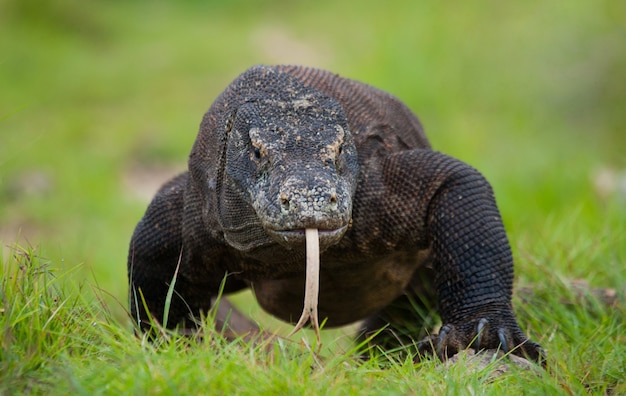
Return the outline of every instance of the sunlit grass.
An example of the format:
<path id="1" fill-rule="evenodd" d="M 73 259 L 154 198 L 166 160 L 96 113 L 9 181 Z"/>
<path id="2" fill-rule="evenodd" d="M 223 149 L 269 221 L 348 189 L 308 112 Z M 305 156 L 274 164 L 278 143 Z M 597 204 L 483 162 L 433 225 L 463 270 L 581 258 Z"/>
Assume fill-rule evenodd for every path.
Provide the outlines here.
<path id="1" fill-rule="evenodd" d="M 456 394 L 468 392 L 480 394 L 566 394 L 624 392 L 624 365 L 626 361 L 623 321 L 624 307 L 610 309 L 599 305 L 585 307 L 562 303 L 562 297 L 569 294 L 568 288 L 557 279 L 547 279 L 548 290 L 540 291 L 518 311 L 521 323 L 533 337 L 549 348 L 548 369 L 523 371 L 511 366 L 509 373 L 494 379 L 491 374 L 498 364 L 475 370 L 470 362 L 463 360 L 448 369 L 431 359 L 416 365 L 410 356 L 376 353 L 368 360 L 359 360 L 356 347 L 318 354 L 315 347 L 296 339 L 257 344 L 241 341 L 227 342 L 212 330 L 210 316 L 203 325 L 204 338 L 187 338 L 166 331 L 150 342 L 144 337 L 134 337 L 132 330 L 116 321 L 101 302 L 100 291 L 86 283 L 84 292 L 68 286 L 67 272 L 51 270 L 48 262 L 31 249 L 16 248 L 11 250 L 10 258 L 2 263 L 3 279 L 0 295 L 1 306 L 0 325 L 0 392 L 10 394 L 32 393 L 59 394 L 169 394 L 260 393 L 317 394 L 321 393 L 348 394 L 413 393 Z"/>

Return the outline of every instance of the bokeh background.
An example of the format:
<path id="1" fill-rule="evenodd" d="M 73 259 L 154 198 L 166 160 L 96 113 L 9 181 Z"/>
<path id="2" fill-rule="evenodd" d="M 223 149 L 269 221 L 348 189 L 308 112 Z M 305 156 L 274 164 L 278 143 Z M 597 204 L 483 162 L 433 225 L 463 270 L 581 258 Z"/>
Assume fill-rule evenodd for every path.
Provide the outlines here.
<path id="1" fill-rule="evenodd" d="M 123 321 L 127 289 L 126 260 L 129 237 L 159 184 L 183 169 L 203 114 L 229 82 L 252 64 L 296 63 L 325 68 L 391 92 L 407 103 L 420 117 L 435 148 L 467 162 L 481 170 L 492 183 L 516 254 L 518 282 L 530 283 L 545 275 L 534 272 L 535 265 L 552 266 L 555 274 L 614 286 L 612 277 L 603 275 L 607 266 L 623 265 L 624 248 L 617 248 L 581 269 L 569 264 L 574 256 L 603 248 L 603 234 L 614 232 L 624 235 L 626 191 L 626 2 L 617 0 L 569 1 L 381 1 L 169 1 L 1 0 L 0 5 L 0 239 L 5 257 L 14 243 L 33 246 L 57 268 L 74 283 L 95 285 L 109 294 L 111 311 Z M 554 257 L 536 264 L 532 258 L 544 250 Z"/>

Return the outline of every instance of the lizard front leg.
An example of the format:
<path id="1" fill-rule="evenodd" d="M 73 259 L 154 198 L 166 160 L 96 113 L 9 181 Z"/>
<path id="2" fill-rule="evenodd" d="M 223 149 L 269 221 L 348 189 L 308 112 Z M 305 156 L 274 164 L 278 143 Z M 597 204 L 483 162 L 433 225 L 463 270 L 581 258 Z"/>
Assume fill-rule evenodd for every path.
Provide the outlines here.
<path id="1" fill-rule="evenodd" d="M 480 173 L 466 164 L 440 153 L 424 150 L 414 150 L 389 156 L 382 169 L 389 200 L 395 200 L 396 209 L 405 215 L 408 223 L 404 228 L 405 237 L 415 243 L 428 244 L 432 251 L 439 310 L 443 325 L 438 335 L 430 336 L 417 346 L 423 352 L 433 350 L 441 357 L 450 356 L 465 348 L 486 349 L 498 348 L 539 361 L 544 360 L 544 352 L 538 344 L 529 340 L 519 327 L 511 303 L 513 278 L 513 263 L 511 251 L 491 187 Z M 404 177 L 405 183 L 397 184 Z"/>
<path id="2" fill-rule="evenodd" d="M 225 274 L 217 264 L 209 267 L 204 273 L 197 274 L 187 268 L 207 268 L 202 263 L 203 258 L 195 252 L 194 245 L 185 239 L 185 235 L 189 234 L 189 230 L 184 230 L 184 197 L 188 183 L 188 174 L 184 173 L 165 184 L 156 195 L 136 228 L 131 240 L 128 259 L 129 295 L 130 314 L 143 331 L 154 331 L 153 325 L 171 328 L 179 327 L 185 333 L 193 332 L 196 328 L 196 320 L 210 309 L 215 298 L 220 290 Z M 226 302 L 217 311 L 216 323 L 218 327 L 237 333 L 258 329 Z M 223 292 L 232 292 L 247 285 L 231 280 L 224 285 Z M 205 245 L 211 245 L 211 240 L 207 238 L 203 240 Z M 173 289 L 168 300 L 171 284 Z M 217 260 L 217 253 L 213 259 Z"/>

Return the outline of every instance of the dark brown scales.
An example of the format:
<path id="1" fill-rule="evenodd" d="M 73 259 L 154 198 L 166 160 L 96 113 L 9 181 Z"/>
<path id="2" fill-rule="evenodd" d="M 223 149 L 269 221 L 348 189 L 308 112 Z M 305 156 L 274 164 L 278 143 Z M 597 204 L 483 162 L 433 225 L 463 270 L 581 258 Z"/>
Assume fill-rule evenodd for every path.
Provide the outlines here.
<path id="1" fill-rule="evenodd" d="M 150 314 L 158 323 L 164 320 L 165 298 L 178 264 L 179 270 L 166 326 L 194 328 L 194 318 L 209 309 L 223 282 L 225 294 L 250 286 L 263 309 L 293 324 L 301 314 L 304 291 L 304 228 L 319 229 L 321 256 L 319 315 L 331 327 L 363 320 L 361 338 L 389 326 L 372 341 L 385 345 L 419 337 L 423 321 L 414 309 L 426 312 L 437 308 L 443 324 L 440 334 L 427 337 L 417 345 L 423 353 L 434 349 L 439 356 L 450 355 L 463 348 L 502 348 L 540 361 L 544 356 L 540 345 L 528 340 L 517 324 L 511 305 L 513 266 L 511 252 L 490 185 L 479 172 L 457 160 L 431 150 L 418 119 L 401 101 L 378 89 L 321 70 L 292 66 L 256 66 L 243 73 L 225 90 L 206 113 L 189 159 L 189 171 L 168 182 L 157 194 L 132 236 L 128 264 L 132 314 L 145 330 L 150 327 Z"/>

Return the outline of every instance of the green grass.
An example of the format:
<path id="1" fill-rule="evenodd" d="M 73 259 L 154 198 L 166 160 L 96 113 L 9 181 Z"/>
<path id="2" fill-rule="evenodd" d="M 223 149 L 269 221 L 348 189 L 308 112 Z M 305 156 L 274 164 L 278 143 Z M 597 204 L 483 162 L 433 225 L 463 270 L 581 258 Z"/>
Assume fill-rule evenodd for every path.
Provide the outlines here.
<path id="1" fill-rule="evenodd" d="M 393 394 L 499 394 L 567 394 L 624 392 L 624 370 L 626 359 L 623 335 L 623 310 L 609 310 L 602 306 L 570 307 L 558 300 L 569 292 L 556 278 L 545 283 L 551 291 L 534 297 L 534 303 L 519 311 L 521 322 L 546 346 L 551 354 L 547 371 L 521 371 L 514 368 L 507 374 L 492 380 L 490 376 L 497 364 L 475 371 L 464 360 L 447 370 L 432 359 L 416 365 L 410 358 L 381 354 L 366 362 L 357 358 L 357 347 L 332 338 L 321 354 L 315 353 L 315 347 L 296 340 L 254 345 L 241 341 L 228 342 L 211 330 L 211 317 L 206 320 L 203 339 L 191 339 L 171 334 L 163 334 L 154 342 L 132 336 L 129 330 L 116 321 L 102 301 L 102 290 L 92 286 L 82 292 L 67 288 L 67 271 L 59 274 L 32 250 L 16 247 L 5 264 L 0 295 L 2 299 L 0 322 L 0 394 L 213 394 L 217 393 L 258 394 Z"/>
<path id="2" fill-rule="evenodd" d="M 626 393 L 624 304 L 611 308 L 563 303 L 571 295 L 568 280 L 585 278 L 593 286 L 623 289 L 626 282 L 626 111 L 625 5 L 618 1 L 501 3 L 485 0 L 468 3 L 391 1 L 329 2 L 158 1 L 106 2 L 7 0 L 0 2 L 0 240 L 3 246 L 34 245 L 33 249 L 4 248 L 1 259 L 0 328 L 0 393 L 105 393 L 264 393 L 481 394 L 514 393 L 535 394 Z M 466 161 L 481 170 L 493 184 L 516 258 L 516 287 L 534 285 L 540 290 L 531 303 L 514 300 L 522 328 L 548 350 L 551 368 L 539 375 L 519 371 L 489 382 L 485 373 L 472 374 L 462 365 L 446 372 L 432 361 L 417 365 L 385 356 L 366 362 L 356 361 L 348 330 L 327 333 L 319 360 L 299 343 L 277 346 L 271 352 L 210 337 L 198 343 L 173 337 L 155 346 L 134 337 L 126 312 L 126 253 L 131 231 L 147 206 L 146 191 L 129 188 L 146 177 L 136 170 L 183 170 L 203 112 L 231 79 L 254 63 L 301 63 L 326 68 L 395 93 L 419 114 L 435 148 Z M 288 331 L 288 326 L 264 316 L 246 294 L 234 297 L 237 305 L 273 330 Z"/>

